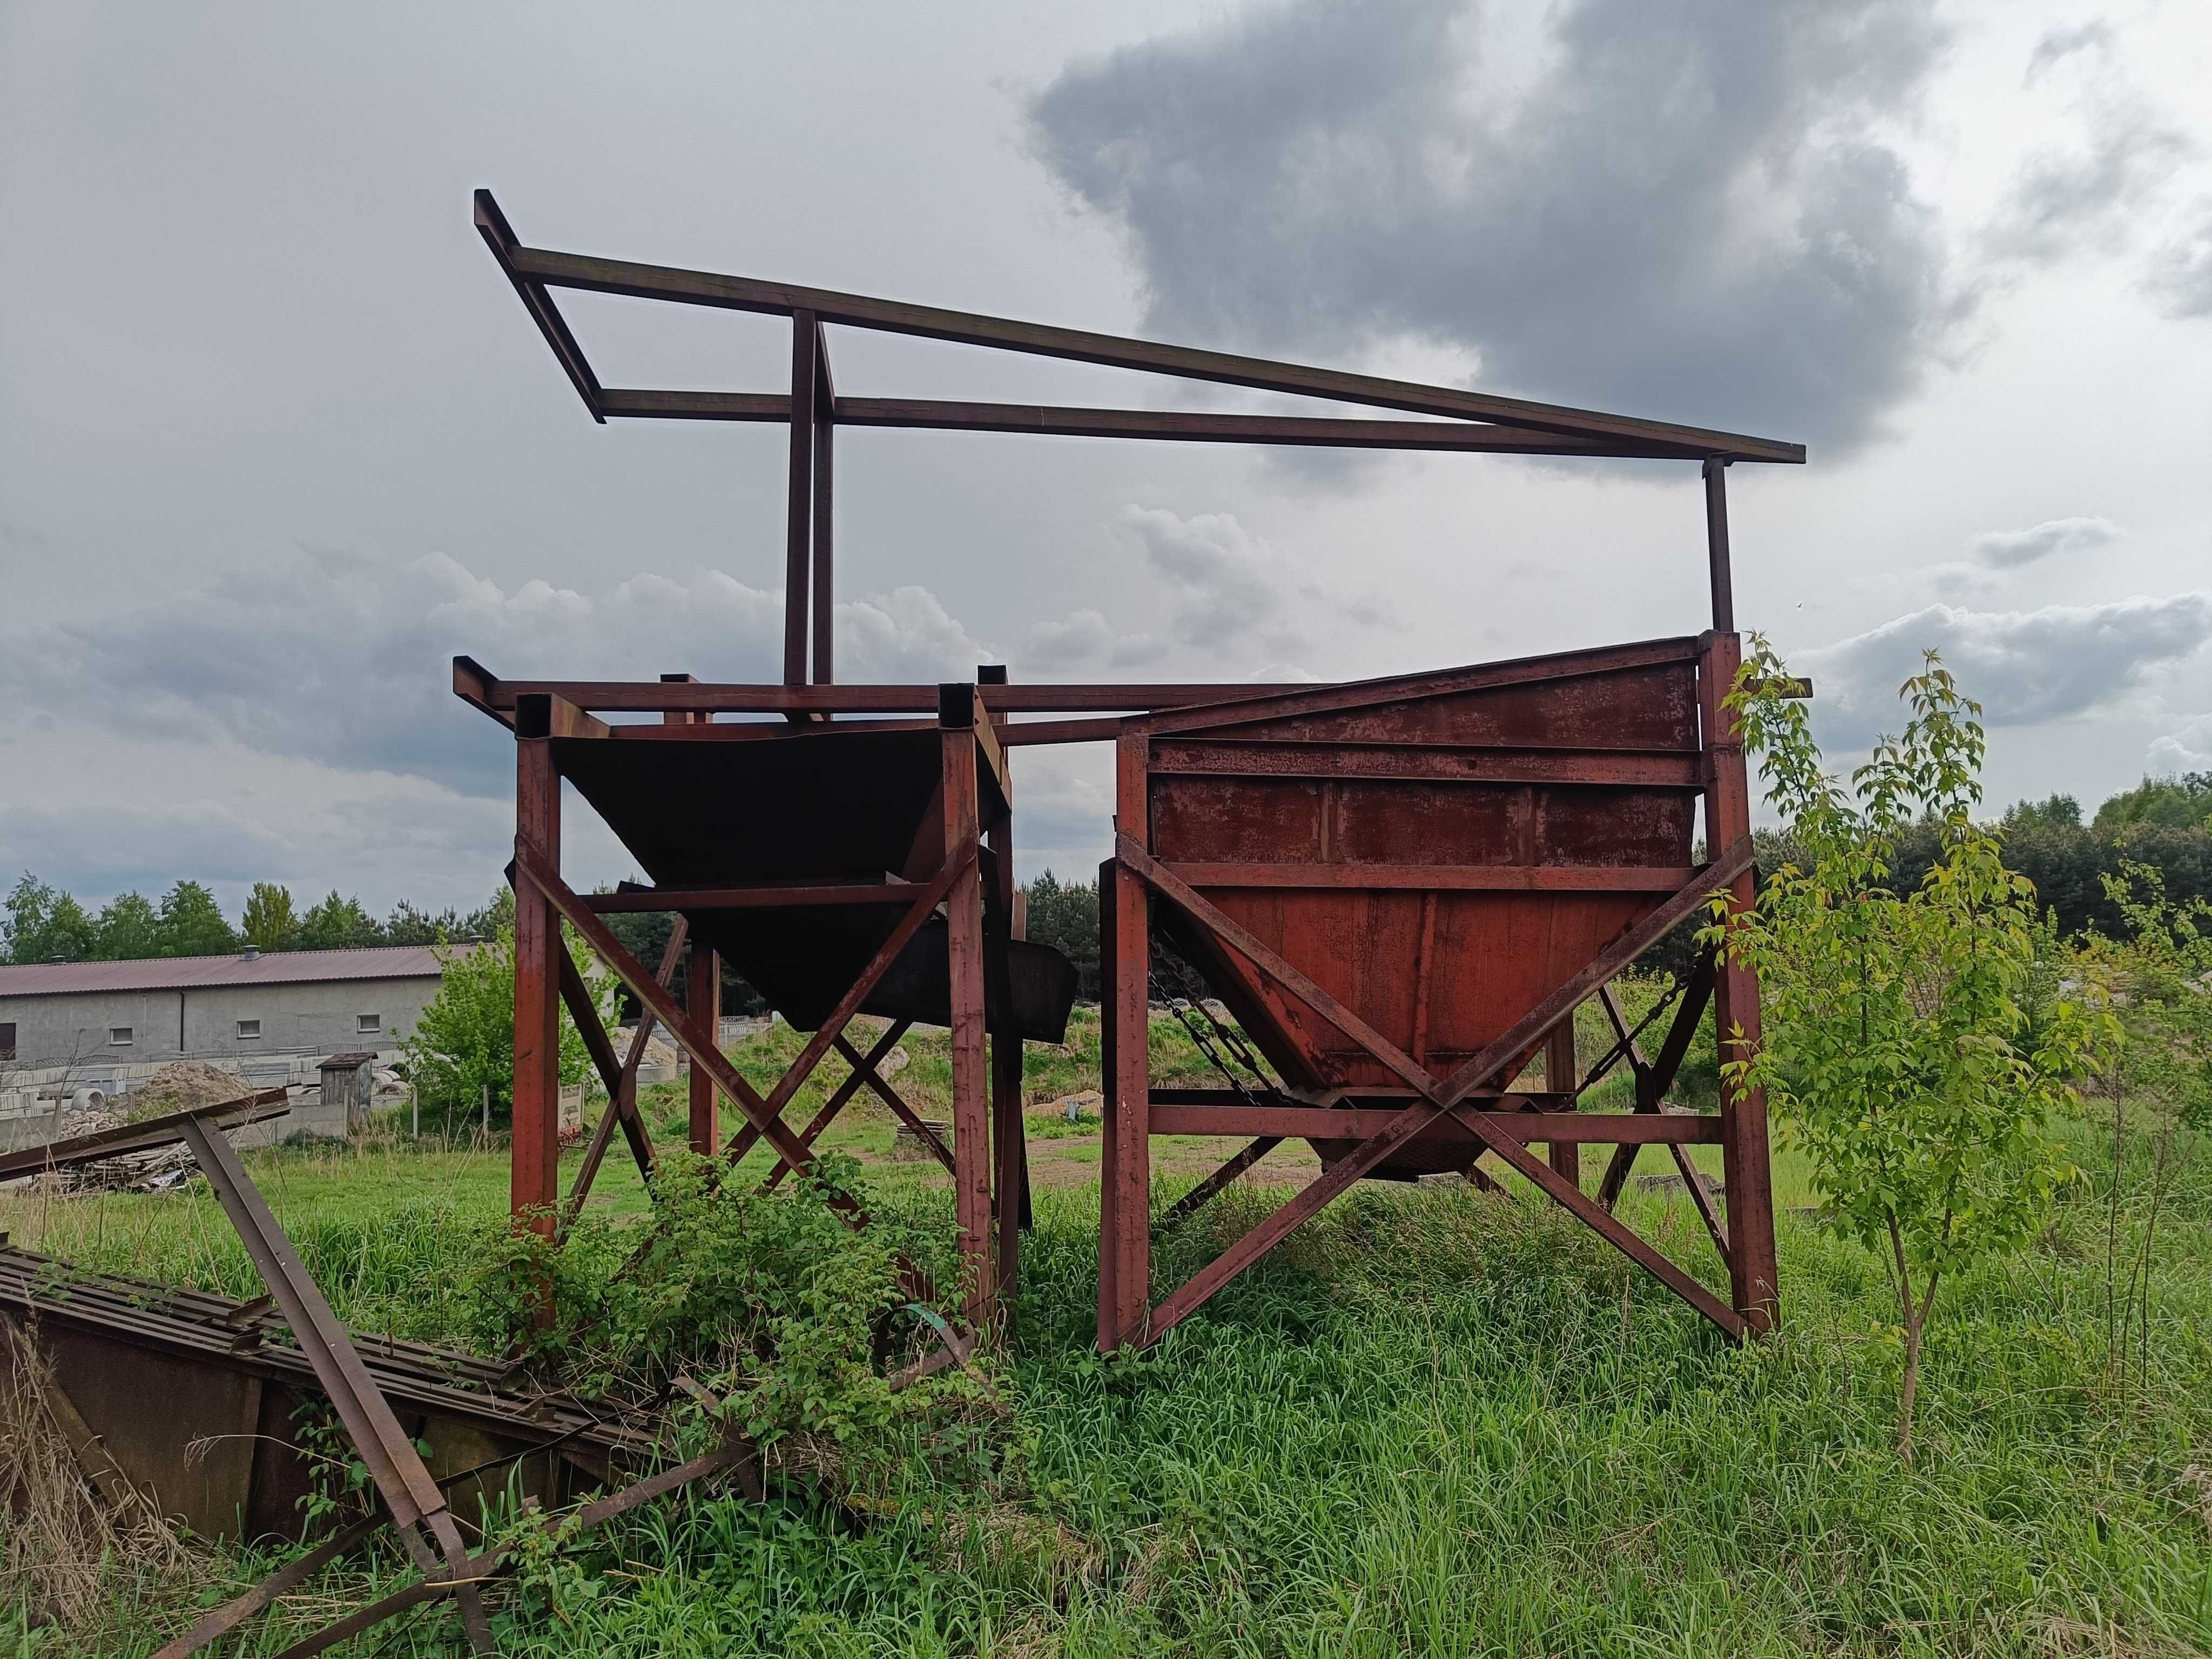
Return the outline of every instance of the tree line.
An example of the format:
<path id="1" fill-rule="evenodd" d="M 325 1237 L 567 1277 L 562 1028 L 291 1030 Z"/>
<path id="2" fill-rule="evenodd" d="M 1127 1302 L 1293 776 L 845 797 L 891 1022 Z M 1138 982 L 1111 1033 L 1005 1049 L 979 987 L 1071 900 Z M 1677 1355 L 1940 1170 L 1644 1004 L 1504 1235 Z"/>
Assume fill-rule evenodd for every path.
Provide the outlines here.
<path id="1" fill-rule="evenodd" d="M 489 940 L 513 921 L 513 893 L 503 887 L 486 905 L 465 914 L 452 907 L 432 912 L 403 901 L 381 921 L 356 899 L 334 890 L 302 909 L 286 886 L 267 882 L 255 884 L 234 925 L 208 885 L 180 878 L 155 901 L 133 890 L 120 894 L 94 913 L 71 895 L 25 872 L 11 889 L 0 912 L 0 959 L 11 963 L 126 960 L 237 953 L 250 945 L 269 952 Z"/>
<path id="2" fill-rule="evenodd" d="M 252 945 L 265 951 L 495 940 L 514 918 L 513 892 L 505 887 L 475 911 L 428 910 L 403 901 L 381 921 L 337 890 L 302 910 L 286 886 L 257 883 L 234 926 L 204 884 L 180 879 L 156 901 L 128 891 L 92 913 L 72 896 L 26 872 L 10 891 L 0 920 L 0 960 L 21 963 L 225 954 Z M 2039 906 L 2053 916 L 2061 935 L 2124 936 L 2128 922 L 2107 887 L 2128 864 L 2158 871 L 2170 899 L 2181 903 L 2212 897 L 2212 772 L 2152 779 L 2106 800 L 2086 824 L 2078 798 L 2063 793 L 2014 805 L 1996 821 L 2008 866 L 2033 883 Z M 1097 882 L 1061 882 L 1049 870 L 1026 884 L 1029 939 L 1061 950 L 1078 967 L 1079 997 L 1094 1001 L 1099 994 L 1099 915 Z M 1899 830 L 1893 845 L 1899 889 L 1913 887 L 1942 859 L 1942 828 L 1932 822 Z M 670 927 L 666 915 L 633 914 L 607 919 L 625 945 L 648 964 L 657 963 Z M 1799 852 L 1787 830 L 1759 831 L 1762 867 L 1778 868 Z M 1653 966 L 1687 968 L 1695 927 L 1687 925 L 1657 953 Z M 726 988 L 726 1005 L 734 1012 L 752 1006 L 751 994 L 733 981 Z"/>

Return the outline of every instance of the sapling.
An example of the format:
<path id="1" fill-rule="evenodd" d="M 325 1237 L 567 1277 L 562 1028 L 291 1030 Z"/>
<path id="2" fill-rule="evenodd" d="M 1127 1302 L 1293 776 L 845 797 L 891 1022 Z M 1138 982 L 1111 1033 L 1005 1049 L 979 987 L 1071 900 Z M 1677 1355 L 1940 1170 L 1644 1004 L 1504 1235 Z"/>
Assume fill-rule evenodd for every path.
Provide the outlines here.
<path id="1" fill-rule="evenodd" d="M 1979 712 L 1934 653 L 1899 690 L 1911 714 L 1900 738 L 1883 737 L 1845 788 L 1826 769 L 1802 702 L 1784 699 L 1785 665 L 1757 635 L 1728 700 L 1794 851 L 1778 870 L 1763 871 L 1755 905 L 1730 919 L 1719 902 L 1703 939 L 1759 974 L 1765 1031 L 1756 1047 L 1731 1032 L 1724 1069 L 1738 1088 L 1762 1087 L 1838 1221 L 1883 1261 L 1897 1297 L 1904 1359 L 1897 1430 L 1899 1455 L 1911 1462 L 1923 1336 L 1941 1285 L 1975 1263 L 2013 1249 L 2033 1232 L 2059 1188 L 2079 1177 L 2051 1130 L 2054 1115 L 2075 1100 L 2072 1085 L 2118 1036 L 2110 1014 L 2063 994 L 2029 1012 L 2027 994 L 2038 974 L 2033 887 L 2004 864 L 2000 833 L 1975 821 L 1985 744 Z M 1897 840 L 1916 823 L 1935 830 L 1940 854 L 1923 880 L 1901 892 L 1890 884 Z"/>
<path id="2" fill-rule="evenodd" d="M 2107 1196 L 2106 1279 L 2108 1376 L 2125 1404 L 2130 1328 L 2140 1321 L 2141 1369 L 2147 1383 L 2150 1362 L 2150 1269 L 2157 1231 L 2169 1188 L 2172 1151 L 2176 1127 L 2212 1126 L 2212 904 L 2201 898 L 2170 899 L 2160 871 L 2125 860 L 2119 875 L 2103 877 L 2106 895 L 2123 916 L 2128 937 L 2117 940 L 2092 933 L 2081 951 L 2080 970 L 2107 981 L 2129 1042 L 2105 1078 L 2113 1111 L 2112 1171 Z M 2131 1099 L 2142 1103 L 2154 1122 L 2149 1206 L 2123 1295 L 2116 1283 L 2122 1193 L 2126 1160 L 2126 1108 Z"/>

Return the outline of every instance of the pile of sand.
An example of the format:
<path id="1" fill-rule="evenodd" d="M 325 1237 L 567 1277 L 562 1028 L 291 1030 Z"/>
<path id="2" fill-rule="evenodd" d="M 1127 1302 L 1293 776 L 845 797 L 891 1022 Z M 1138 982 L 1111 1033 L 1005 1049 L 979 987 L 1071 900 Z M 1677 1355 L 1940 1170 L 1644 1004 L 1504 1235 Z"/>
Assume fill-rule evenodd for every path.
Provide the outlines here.
<path id="1" fill-rule="evenodd" d="M 204 1060 L 186 1059 L 171 1064 L 151 1077 L 142 1088 L 132 1089 L 125 1098 L 132 1119 L 161 1115 L 236 1099 L 252 1092 L 252 1086 L 234 1074 Z"/>

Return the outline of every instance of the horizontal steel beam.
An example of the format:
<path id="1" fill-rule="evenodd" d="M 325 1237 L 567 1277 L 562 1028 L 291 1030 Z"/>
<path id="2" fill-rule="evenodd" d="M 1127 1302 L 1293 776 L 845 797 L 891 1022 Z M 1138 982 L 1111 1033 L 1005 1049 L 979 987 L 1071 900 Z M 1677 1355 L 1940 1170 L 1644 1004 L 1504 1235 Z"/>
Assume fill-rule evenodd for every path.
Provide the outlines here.
<path id="1" fill-rule="evenodd" d="M 517 282 L 775 315 L 809 313 L 822 323 L 842 325 L 1455 419 L 1491 422 L 1610 441 L 1668 445 L 1699 456 L 1802 464 L 1803 446 L 1723 431 L 1328 369 L 745 277 L 550 251 L 519 245 L 489 191 L 476 195 L 477 225 L 504 270 Z"/>
<path id="2" fill-rule="evenodd" d="M 521 697 L 556 698 L 577 709 L 616 713 L 938 714 L 941 688 L 936 684 L 842 685 L 776 685 L 648 681 L 501 680 L 466 657 L 454 659 L 455 695 L 496 716 L 513 714 Z M 1310 683 L 986 685 L 976 688 L 984 708 L 993 716 L 1019 713 L 1078 713 L 1184 708 L 1315 689 Z"/>
<path id="3" fill-rule="evenodd" d="M 883 881 L 768 886 L 690 889 L 646 889 L 580 896 L 582 902 L 596 915 L 861 904 L 909 904 L 926 890 L 926 884 L 901 881 Z"/>
<path id="4" fill-rule="evenodd" d="M 1183 861 L 1164 863 L 1165 868 L 1195 889 L 1404 890 L 1424 891 L 1549 891 L 1674 893 L 1696 877 L 1697 867 L 1525 866 L 1420 866 L 1301 863 L 1276 864 Z"/>
<path id="5" fill-rule="evenodd" d="M 1149 1109 L 1149 1127 L 1152 1134 L 1360 1139 L 1375 1135 L 1399 1115 L 1399 1109 L 1231 1104 L 1195 1106 L 1153 1104 Z M 1568 1144 L 1686 1145 L 1719 1144 L 1720 1120 L 1716 1115 L 1632 1114 L 1509 1110 L 1471 1113 L 1507 1137 L 1523 1143 Z M 1464 1142 L 1473 1149 L 1485 1143 L 1455 1115 L 1445 1114 L 1416 1138 Z"/>
<path id="6" fill-rule="evenodd" d="M 1697 790 L 1704 786 L 1704 757 L 1693 751 L 1552 749 L 1442 744 L 1312 742 L 1200 737 L 1182 740 L 1158 739 L 1152 744 L 1147 768 L 1154 776 L 1175 775 L 1364 779 Z"/>
<path id="7" fill-rule="evenodd" d="M 1151 410 L 845 396 L 837 400 L 832 419 L 839 426 L 888 429 L 963 431 L 1150 441 L 1437 452 L 1677 459 L 1701 459 L 1705 452 L 1673 445 L 1607 441 L 1513 426 L 1437 420 L 1412 421 Z M 604 391 L 599 407 L 606 416 L 781 424 L 791 418 L 788 394 L 623 388 Z"/>

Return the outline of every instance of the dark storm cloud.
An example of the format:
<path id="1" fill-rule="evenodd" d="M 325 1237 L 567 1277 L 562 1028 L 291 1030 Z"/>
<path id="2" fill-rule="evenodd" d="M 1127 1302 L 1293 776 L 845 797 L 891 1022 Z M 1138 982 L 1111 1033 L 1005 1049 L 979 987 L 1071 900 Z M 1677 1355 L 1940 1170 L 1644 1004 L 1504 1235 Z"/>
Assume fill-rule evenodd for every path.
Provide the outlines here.
<path id="1" fill-rule="evenodd" d="M 1478 90 L 1485 13 L 1470 0 L 1407 0 L 1388 6 L 1297 0 L 1073 64 L 1032 102 L 1032 137 L 1042 157 L 1082 204 L 1117 221 L 1139 266 L 1153 330 L 1195 341 L 1341 355 L 1405 337 L 1480 354 L 1483 387 L 1846 446 L 1863 441 L 1915 384 L 1922 362 L 1960 314 L 1938 227 L 1880 129 L 1913 106 L 1944 40 L 1923 0 L 1735 8 L 1647 0 L 1583 0 L 1557 13 L 1534 70 L 1510 95 Z"/>
<path id="2" fill-rule="evenodd" d="M 449 659 L 469 653 L 506 678 L 635 676 L 640 665 L 724 680 L 775 680 L 780 659 L 782 599 L 712 570 L 683 580 L 641 574 L 595 595 L 532 580 L 510 593 L 441 553 L 394 568 L 337 554 L 304 555 L 283 568 L 219 578 L 201 590 L 112 612 L 94 623 L 53 622 L 0 643 L 0 689 L 17 708 L 48 711 L 128 736 L 227 739 L 263 754 L 305 759 L 346 770 L 408 772 L 472 794 L 496 794 L 511 787 L 510 762 L 495 727 L 452 697 Z M 858 679 L 927 682 L 967 675 L 991 655 L 923 588 L 910 586 L 838 605 L 839 661 Z"/>

